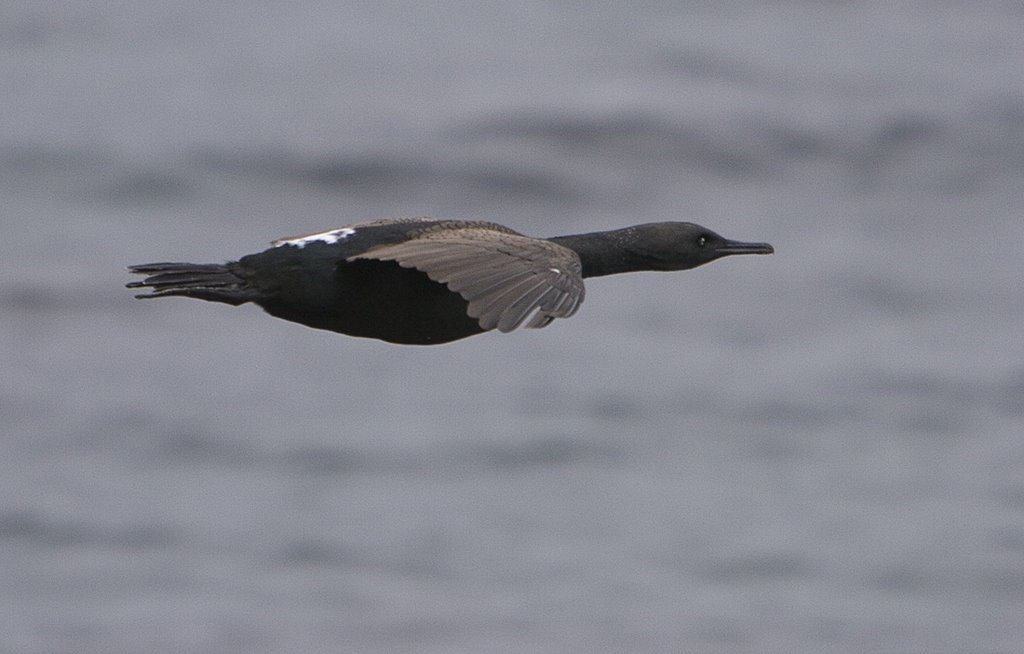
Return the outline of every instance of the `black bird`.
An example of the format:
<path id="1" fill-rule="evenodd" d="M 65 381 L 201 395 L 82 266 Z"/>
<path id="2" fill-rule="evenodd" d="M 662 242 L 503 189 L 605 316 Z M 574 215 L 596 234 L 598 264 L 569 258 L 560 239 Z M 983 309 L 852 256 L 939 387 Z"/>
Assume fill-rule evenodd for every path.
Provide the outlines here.
<path id="1" fill-rule="evenodd" d="M 508 333 L 525 322 L 527 328 L 538 328 L 574 314 L 584 298 L 584 278 L 636 271 L 669 271 L 690 269 L 731 254 L 772 254 L 771 244 L 730 241 L 699 225 L 682 222 L 649 223 L 616 230 L 541 239 L 528 237 L 496 223 L 417 218 L 365 222 L 321 233 L 277 240 L 265 251 L 222 264 L 158 263 L 130 266 L 130 272 L 147 275 L 145 279 L 126 286 L 153 290 L 136 298 L 183 296 L 236 305 L 253 301 L 273 316 L 321 329 L 396 343 L 425 345 L 445 343 L 494 329 Z"/>

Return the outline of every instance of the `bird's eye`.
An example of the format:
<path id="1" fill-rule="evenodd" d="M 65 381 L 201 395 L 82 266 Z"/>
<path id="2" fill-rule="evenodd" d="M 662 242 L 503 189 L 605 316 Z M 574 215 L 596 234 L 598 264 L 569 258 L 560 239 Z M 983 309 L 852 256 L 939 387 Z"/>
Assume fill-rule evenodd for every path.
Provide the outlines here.
<path id="1" fill-rule="evenodd" d="M 705 235 L 698 236 L 697 242 L 698 246 L 702 248 L 707 246 L 709 242 L 709 238 Z"/>

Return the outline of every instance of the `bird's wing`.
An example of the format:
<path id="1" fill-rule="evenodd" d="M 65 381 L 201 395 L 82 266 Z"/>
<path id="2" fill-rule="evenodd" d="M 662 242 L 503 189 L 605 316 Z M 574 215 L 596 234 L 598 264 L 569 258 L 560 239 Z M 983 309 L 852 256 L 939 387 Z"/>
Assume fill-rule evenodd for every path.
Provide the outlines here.
<path id="1" fill-rule="evenodd" d="M 527 329 L 543 327 L 555 319 L 573 315 L 585 297 L 581 262 L 574 251 L 551 242 L 530 238 L 514 233 L 496 233 L 492 230 L 468 228 L 453 231 L 428 233 L 404 242 L 374 247 L 349 259 L 372 259 L 396 262 L 403 267 L 420 270 L 433 280 L 460 294 L 468 303 L 467 313 L 486 330 L 512 331 L 534 314 L 526 324 Z"/>

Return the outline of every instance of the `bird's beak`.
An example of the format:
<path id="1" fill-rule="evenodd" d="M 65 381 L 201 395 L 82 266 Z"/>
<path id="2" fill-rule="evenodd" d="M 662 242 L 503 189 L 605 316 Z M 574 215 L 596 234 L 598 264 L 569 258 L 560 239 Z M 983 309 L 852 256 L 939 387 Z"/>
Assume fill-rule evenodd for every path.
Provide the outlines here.
<path id="1" fill-rule="evenodd" d="M 716 253 L 721 256 L 741 254 L 770 254 L 774 253 L 774 247 L 767 243 L 751 243 L 727 240 L 715 248 Z"/>

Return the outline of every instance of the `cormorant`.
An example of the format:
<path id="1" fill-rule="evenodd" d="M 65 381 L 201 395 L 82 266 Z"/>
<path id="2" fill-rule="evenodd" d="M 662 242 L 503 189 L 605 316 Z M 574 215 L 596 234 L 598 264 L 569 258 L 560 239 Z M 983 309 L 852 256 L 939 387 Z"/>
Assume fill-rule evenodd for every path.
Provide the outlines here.
<path id="1" fill-rule="evenodd" d="M 693 268 L 732 254 L 772 254 L 771 244 L 730 241 L 699 225 L 685 222 L 648 223 L 615 230 L 541 239 L 528 237 L 501 225 L 482 221 L 441 220 L 424 218 L 364 222 L 324 232 L 274 241 L 270 249 L 223 264 L 159 263 L 129 266 L 130 272 L 148 276 L 144 280 L 128 283 L 127 287 L 152 289 L 138 298 L 182 296 L 237 305 L 253 301 L 273 316 L 321 329 L 396 343 L 425 345 L 445 343 L 494 329 L 508 333 L 523 324 L 536 329 L 574 314 L 584 298 L 584 278 L 636 271 L 673 271 Z"/>

